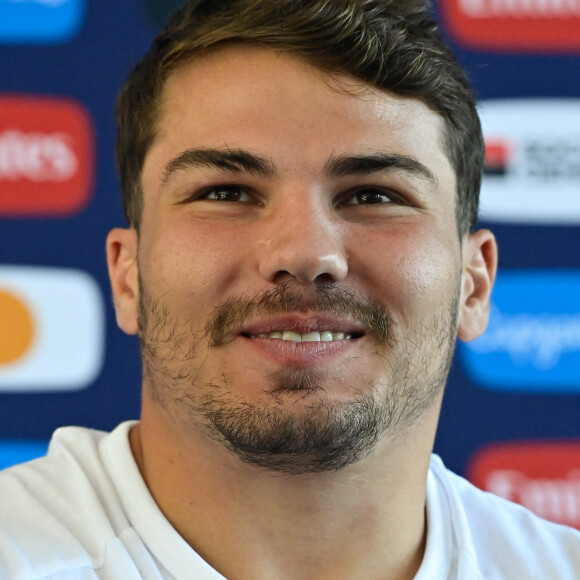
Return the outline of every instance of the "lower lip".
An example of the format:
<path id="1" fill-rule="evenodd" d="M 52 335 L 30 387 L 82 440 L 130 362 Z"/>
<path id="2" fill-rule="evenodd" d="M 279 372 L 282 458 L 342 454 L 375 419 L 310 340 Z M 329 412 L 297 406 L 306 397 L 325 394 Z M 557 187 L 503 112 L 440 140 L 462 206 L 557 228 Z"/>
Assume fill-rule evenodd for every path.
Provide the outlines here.
<path id="1" fill-rule="evenodd" d="M 260 338 L 250 338 L 241 336 L 237 338 L 263 355 L 276 362 L 285 366 L 302 367 L 325 362 L 329 359 L 341 355 L 355 347 L 363 338 L 333 341 L 294 342 L 280 339 Z"/>

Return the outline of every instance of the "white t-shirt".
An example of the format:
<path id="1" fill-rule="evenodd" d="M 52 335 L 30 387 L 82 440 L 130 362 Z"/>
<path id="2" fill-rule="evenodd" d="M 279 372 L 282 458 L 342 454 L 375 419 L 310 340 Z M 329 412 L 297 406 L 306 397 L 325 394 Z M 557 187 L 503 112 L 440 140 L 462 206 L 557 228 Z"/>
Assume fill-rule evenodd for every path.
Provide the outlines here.
<path id="1" fill-rule="evenodd" d="M 217 580 L 223 578 L 188 545 L 165 518 L 147 489 L 130 450 L 128 435 L 132 422 L 122 423 L 111 434 L 74 427 L 56 430 L 46 457 L 0 472 L 0 579 L 5 580 Z M 425 557 L 415 580 L 565 580 L 580 579 L 580 532 L 541 520 L 521 507 L 476 489 L 463 479 L 446 470 L 439 458 L 433 455 L 427 481 L 427 511 L 428 533 Z"/>

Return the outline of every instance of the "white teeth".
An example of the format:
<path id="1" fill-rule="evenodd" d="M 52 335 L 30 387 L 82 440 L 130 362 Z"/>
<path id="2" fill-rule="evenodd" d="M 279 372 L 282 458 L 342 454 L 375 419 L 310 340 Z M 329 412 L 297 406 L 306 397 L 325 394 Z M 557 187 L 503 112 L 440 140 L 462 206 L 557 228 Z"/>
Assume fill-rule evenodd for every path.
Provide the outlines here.
<path id="1" fill-rule="evenodd" d="M 332 341 L 333 339 L 333 333 L 330 331 L 324 331 L 320 333 L 320 340 L 325 342 Z"/>
<path id="2" fill-rule="evenodd" d="M 302 334 L 292 331 L 273 331 L 269 333 L 261 333 L 256 335 L 252 335 L 253 338 L 261 338 L 280 339 L 295 342 L 328 342 L 340 340 L 348 340 L 352 339 L 352 335 L 344 332 L 320 331 L 313 331 Z"/>
<path id="3" fill-rule="evenodd" d="M 298 333 L 291 331 L 284 331 L 282 334 L 282 340 L 297 342 L 301 342 L 302 340 L 302 336 Z"/>

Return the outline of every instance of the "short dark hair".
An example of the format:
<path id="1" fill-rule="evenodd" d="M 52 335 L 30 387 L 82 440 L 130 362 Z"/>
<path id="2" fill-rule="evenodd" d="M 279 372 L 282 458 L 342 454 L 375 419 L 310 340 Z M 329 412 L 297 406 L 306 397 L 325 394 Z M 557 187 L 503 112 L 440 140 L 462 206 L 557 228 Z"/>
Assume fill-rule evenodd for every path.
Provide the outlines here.
<path id="1" fill-rule="evenodd" d="M 439 34 L 437 24 L 430 15 L 428 0 L 199 0 L 189 2 L 176 13 L 154 41 L 149 51 L 131 73 L 120 94 L 116 109 L 119 128 L 117 142 L 117 160 L 121 183 L 124 212 L 129 224 L 138 229 L 142 208 L 141 174 L 146 155 L 156 136 L 160 101 L 167 78 L 176 69 L 210 50 L 228 44 L 251 44 L 290 54 L 330 73 L 347 74 L 373 86 L 402 96 L 418 98 L 442 116 L 445 124 L 444 149 L 456 173 L 456 220 L 460 236 L 473 230 L 477 217 L 484 153 L 483 139 L 474 96 L 464 72 Z"/>

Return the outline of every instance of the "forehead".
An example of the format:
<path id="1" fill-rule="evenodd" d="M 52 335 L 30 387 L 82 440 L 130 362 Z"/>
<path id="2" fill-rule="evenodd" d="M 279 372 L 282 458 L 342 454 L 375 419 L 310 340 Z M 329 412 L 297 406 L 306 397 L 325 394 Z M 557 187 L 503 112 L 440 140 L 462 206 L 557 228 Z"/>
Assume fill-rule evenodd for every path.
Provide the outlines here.
<path id="1" fill-rule="evenodd" d="M 144 170 L 144 181 L 151 166 L 163 163 L 163 159 L 189 148 L 200 147 L 244 148 L 269 154 L 275 162 L 315 170 L 323 166 L 329 156 L 374 151 L 394 152 L 421 158 L 422 163 L 451 171 L 444 149 L 444 124 L 442 118 L 421 101 L 396 95 L 370 86 L 348 75 L 331 75 L 295 57 L 264 48 L 233 46 L 214 51 L 180 67 L 168 78 L 161 100 L 156 139 L 146 159 Z"/>

